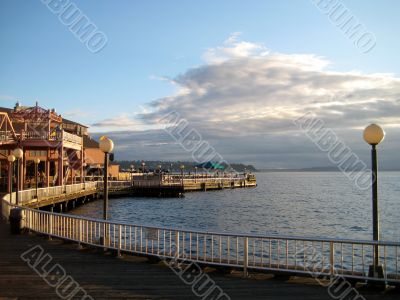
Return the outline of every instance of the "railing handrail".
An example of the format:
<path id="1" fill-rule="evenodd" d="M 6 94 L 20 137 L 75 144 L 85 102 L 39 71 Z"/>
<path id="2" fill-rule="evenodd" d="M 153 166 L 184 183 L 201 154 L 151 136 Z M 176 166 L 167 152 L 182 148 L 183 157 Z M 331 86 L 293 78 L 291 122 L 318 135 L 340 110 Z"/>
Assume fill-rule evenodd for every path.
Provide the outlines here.
<path id="1" fill-rule="evenodd" d="M 74 143 L 81 145 L 82 143 L 83 138 L 77 135 L 67 132 L 64 130 L 63 129 L 62 134 L 63 140 L 66 141 Z"/>
<path id="2" fill-rule="evenodd" d="M 77 144 L 82 145 L 83 143 L 83 139 L 81 136 L 74 134 L 68 132 L 64 130 L 60 131 L 52 131 L 54 132 L 42 131 L 29 130 L 27 131 L 23 130 L 15 135 L 19 136 L 23 140 L 36 140 L 59 141 L 66 141 Z"/>
<path id="3" fill-rule="evenodd" d="M 205 231 L 190 229 L 181 229 L 172 227 L 168 227 L 147 225 L 138 224 L 126 222 L 118 221 L 106 220 L 78 215 L 67 215 L 70 217 L 76 219 L 81 219 L 87 221 L 94 221 L 100 223 L 105 223 L 105 224 L 133 226 L 140 227 L 148 229 L 175 231 L 189 233 L 194 233 L 212 235 L 218 236 L 243 237 L 264 239 L 283 240 L 288 240 L 325 242 L 343 243 L 362 244 L 367 245 L 396 246 L 400 246 L 400 242 L 392 241 L 381 241 L 351 239 L 329 238 L 310 237 L 304 236 L 299 236 L 277 235 L 271 234 L 267 235 L 261 234 L 236 233 L 232 232 L 225 232 Z M 40 211 L 45 214 L 54 215 L 65 216 L 65 214 L 51 212 L 45 211 Z M 35 209 L 29 208 L 23 208 L 30 211 Z"/>
<path id="4" fill-rule="evenodd" d="M 67 215 L 74 219 L 79 219 L 87 221 L 91 221 L 105 224 L 133 226 L 150 229 L 174 231 L 197 234 L 205 234 L 209 235 L 233 237 L 266 239 L 281 240 L 288 240 L 324 242 L 328 243 L 330 242 L 348 244 L 348 243 L 369 245 L 392 246 L 400 246 L 400 242 L 392 241 L 387 241 L 379 240 L 381 241 L 335 238 L 326 238 L 303 236 L 275 235 L 277 234 L 256 234 L 242 233 L 228 232 L 206 231 L 191 229 L 185 229 L 173 227 L 146 225 L 120 221 L 106 220 L 84 216 L 76 215 Z M 51 215 L 65 216 L 65 214 L 45 211 L 40 212 L 44 214 Z M 36 210 L 31 208 L 20 206 L 23 210 Z M 16 207 L 15 203 L 11 205 Z"/>
<path id="5" fill-rule="evenodd" d="M 138 225 L 126 222 L 98 219 L 89 217 L 50 212 L 19 206 L 23 212 L 25 227 L 36 232 L 77 242 L 126 252 L 204 262 L 211 265 L 220 265 L 238 267 L 242 267 L 246 275 L 248 269 L 261 270 L 274 270 L 294 273 L 321 274 L 319 269 L 310 269 L 308 265 L 315 266 L 314 256 L 307 252 L 308 247 L 312 247 L 313 251 L 319 251 L 322 261 L 320 266 L 322 274 L 334 276 L 339 275 L 351 278 L 392 282 L 400 282 L 400 274 L 398 265 L 400 242 L 347 239 L 302 237 L 268 234 L 251 234 L 190 230 L 157 226 Z M 375 245 L 384 248 L 379 257 L 383 260 L 384 278 L 371 277 L 364 269 L 373 260 L 372 250 Z M 8 202 L 9 193 L 2 198 L 3 204 L 3 212 L 9 213 L 10 209 L 17 206 Z M 109 244 L 102 244 L 101 238 L 106 236 Z M 153 242 L 157 250 L 154 253 Z"/>
<path id="6" fill-rule="evenodd" d="M 111 224 L 118 225 L 123 225 L 138 226 L 153 229 L 177 231 L 191 233 L 228 236 L 256 238 L 293 240 L 306 241 L 330 242 L 341 243 L 352 243 L 357 244 L 380 245 L 400 246 L 400 241 L 385 241 L 381 240 L 379 241 L 367 240 L 351 239 L 318 237 L 302 236 L 279 235 L 273 234 L 263 234 L 228 232 L 204 231 L 192 229 L 185 229 L 172 227 L 168 227 L 148 225 L 138 224 L 126 222 L 98 219 L 84 216 L 70 215 L 72 218 Z M 79 183 L 77 184 L 51 187 L 47 188 L 40 188 L 43 189 L 80 186 L 86 183 Z M 101 189 L 103 181 L 92 181 L 91 184 Z M 59 213 L 43 211 L 44 214 L 64 215 Z M 20 191 L 20 193 L 27 192 L 35 192 L 35 189 L 30 189 L 28 190 Z M 122 181 L 109 181 L 110 184 L 124 182 Z M 31 210 L 33 209 L 21 206 L 22 209 Z M 2 199 L 10 197 L 7 193 Z M 15 192 L 13 192 L 13 197 L 15 200 Z M 100 188 L 96 185 L 101 184 Z"/>
<path id="7" fill-rule="evenodd" d="M 96 189 L 101 190 L 103 185 L 102 186 L 103 181 L 90 181 L 83 183 L 78 183 L 66 185 L 62 185 L 54 186 L 50 187 L 38 188 L 38 194 L 41 198 L 46 197 L 50 197 L 65 194 L 75 193 L 83 190 Z M 37 198 L 36 191 L 35 187 L 32 189 L 26 189 L 19 192 L 20 203 L 24 205 L 24 202 L 29 202 Z M 126 186 L 130 185 L 130 182 L 118 181 L 109 181 L 109 187 L 118 186 L 116 187 Z"/>

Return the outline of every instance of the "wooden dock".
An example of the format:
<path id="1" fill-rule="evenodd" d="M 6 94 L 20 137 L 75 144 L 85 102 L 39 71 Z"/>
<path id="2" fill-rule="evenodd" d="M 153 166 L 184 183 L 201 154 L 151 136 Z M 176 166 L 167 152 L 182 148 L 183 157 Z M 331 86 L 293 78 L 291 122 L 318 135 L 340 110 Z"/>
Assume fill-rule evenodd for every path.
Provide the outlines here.
<path id="1" fill-rule="evenodd" d="M 257 187 L 256 176 L 252 174 L 242 174 L 234 176 L 224 175 L 217 175 L 199 174 L 195 175 L 163 174 L 144 174 L 142 175 L 133 177 L 132 195 L 149 196 L 179 196 L 186 192 L 205 191 L 227 189 Z"/>
<path id="2" fill-rule="evenodd" d="M 185 192 L 204 191 L 241 188 L 257 187 L 256 177 L 251 174 L 244 174 L 233 176 L 200 174 L 195 176 L 191 175 L 167 174 L 156 174 L 150 173 L 134 177 L 132 181 L 113 181 L 109 182 L 109 197 L 132 196 L 169 197 L 182 197 Z M 85 183 L 66 186 L 60 186 L 38 189 L 38 195 L 34 189 L 20 191 L 20 204 L 26 207 L 33 208 L 46 208 L 60 212 L 67 211 L 73 208 L 78 204 L 82 204 L 90 200 L 101 198 L 103 193 L 103 183 L 100 181 L 90 181 Z M 66 190 L 71 188 L 73 186 L 74 190 Z"/>
<path id="3" fill-rule="evenodd" d="M 21 254 L 34 246 L 39 245 L 53 258 L 52 263 L 61 265 L 70 276 L 94 299 L 202 299 L 194 295 L 191 286 L 186 284 L 170 269 L 163 263 L 150 263 L 146 258 L 131 256 L 115 257 L 114 254 L 88 248 L 78 249 L 77 245 L 59 240 L 48 240 L 47 238 L 29 234 L 17 235 L 10 235 L 8 225 L 0 223 L 0 299 L 59 299 L 54 288 L 47 285 L 43 279 L 20 258 Z M 332 299 L 325 288 L 317 285 L 313 279 L 293 278 L 288 281 L 271 279 L 272 276 L 257 274 L 250 274 L 250 278 L 241 278 L 242 272 L 226 274 L 210 268 L 206 270 L 209 277 L 232 299 L 313 299 L 317 300 Z M 393 292 L 384 294 L 375 292 L 360 291 L 366 299 L 398 299 L 399 295 Z"/>

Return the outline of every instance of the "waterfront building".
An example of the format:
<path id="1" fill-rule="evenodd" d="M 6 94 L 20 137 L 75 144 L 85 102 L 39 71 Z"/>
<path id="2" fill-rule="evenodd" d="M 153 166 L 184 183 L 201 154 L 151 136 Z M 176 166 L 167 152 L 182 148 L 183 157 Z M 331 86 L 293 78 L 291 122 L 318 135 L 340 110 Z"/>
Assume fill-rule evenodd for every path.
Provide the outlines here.
<path id="1" fill-rule="evenodd" d="M 37 104 L 31 107 L 21 105 L 17 102 L 14 108 L 8 108 L 0 107 L 0 192 L 9 192 L 11 184 L 23 189 L 35 186 L 35 159 L 39 159 L 38 170 L 38 186 L 45 187 L 84 182 L 87 172 L 95 168 L 102 169 L 104 164 L 104 155 L 99 148 L 97 142 L 89 136 L 88 127 L 76 122 L 64 118 L 53 109 L 44 109 Z M 11 164 L 6 158 L 18 147 L 24 151 L 19 164 L 19 180 L 18 184 L 15 176 L 11 176 Z M 110 177 L 118 178 L 119 166 L 110 167 Z"/>

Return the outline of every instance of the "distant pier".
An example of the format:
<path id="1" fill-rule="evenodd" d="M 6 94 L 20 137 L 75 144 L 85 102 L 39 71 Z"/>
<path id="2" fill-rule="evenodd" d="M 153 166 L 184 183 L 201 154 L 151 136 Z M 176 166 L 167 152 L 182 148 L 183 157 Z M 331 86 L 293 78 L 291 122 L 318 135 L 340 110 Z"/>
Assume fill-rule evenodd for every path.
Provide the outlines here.
<path id="1" fill-rule="evenodd" d="M 229 174 L 211 174 L 198 174 L 190 175 L 168 174 L 144 174 L 132 177 L 132 186 L 130 190 L 133 195 L 150 196 L 178 196 L 186 192 L 203 191 L 217 190 L 238 188 L 253 187 L 257 186 L 256 178 L 254 174 L 243 173 L 243 174 L 233 176 Z"/>
<path id="2" fill-rule="evenodd" d="M 237 176 L 200 174 L 193 176 L 194 175 L 160 174 L 147 173 L 133 176 L 130 181 L 109 181 L 108 187 L 110 197 L 136 196 L 147 197 L 182 197 L 186 192 L 205 191 L 239 188 L 246 188 L 258 186 L 254 174 L 242 174 Z M 85 183 L 44 188 L 25 190 L 19 192 L 20 196 L 20 204 L 30 208 L 41 208 L 52 211 L 59 212 L 65 212 L 83 204 L 103 197 L 103 181 L 88 181 L 87 179 Z M 15 202 L 15 194 L 12 201 Z"/>

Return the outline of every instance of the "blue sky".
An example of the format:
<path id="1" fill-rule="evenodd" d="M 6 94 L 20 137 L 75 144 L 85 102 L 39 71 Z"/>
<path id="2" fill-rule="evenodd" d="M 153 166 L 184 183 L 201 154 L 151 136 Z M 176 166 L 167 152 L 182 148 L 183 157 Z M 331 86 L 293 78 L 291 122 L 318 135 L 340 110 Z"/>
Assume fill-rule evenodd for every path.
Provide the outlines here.
<path id="1" fill-rule="evenodd" d="M 148 159 L 157 158 L 159 149 L 149 152 L 145 145 L 153 144 L 142 142 L 140 147 L 126 142 L 127 131 L 132 133 L 132 140 L 143 136 L 144 130 L 152 128 L 153 112 L 162 111 L 167 97 L 171 108 L 189 106 L 188 101 L 201 101 L 192 97 L 182 99 L 176 96 L 189 81 L 200 79 L 191 77 L 190 70 L 204 69 L 217 63 L 206 54 L 223 52 L 227 49 L 238 49 L 246 43 L 258 51 L 238 55 L 240 59 L 260 57 L 262 51 L 290 56 L 295 54 L 308 55 L 330 61 L 322 72 L 357 72 L 365 75 L 389 72 L 394 84 L 399 76 L 400 62 L 398 58 L 400 43 L 398 38 L 400 1 L 341 1 L 376 38 L 376 47 L 364 55 L 311 1 L 125 1 L 65 1 L 74 3 L 107 37 L 108 41 L 104 49 L 97 53 L 91 53 L 41 0 L 28 1 L 2 0 L 0 6 L 0 106 L 13 106 L 17 99 L 27 106 L 37 101 L 43 107 L 54 107 L 64 116 L 92 126 L 92 132 L 123 132 L 125 139 L 116 133 L 116 139 L 127 145 L 119 149 L 121 158 L 135 158 L 127 150 L 129 145 L 141 156 Z M 266 166 L 286 167 L 297 166 L 297 159 L 278 158 L 273 155 L 267 159 L 262 154 L 269 151 L 265 143 L 253 157 L 245 147 L 246 139 L 236 152 L 231 150 L 232 144 L 221 145 L 221 139 L 211 134 L 215 126 L 224 126 L 225 122 L 213 123 L 214 119 L 206 120 L 209 126 L 197 125 L 201 133 L 211 141 L 216 140 L 216 148 L 232 160 L 249 162 Z M 166 159 L 181 157 L 182 153 L 174 147 L 162 157 Z M 222 101 L 211 101 L 208 108 L 225 110 Z M 397 91 L 385 91 L 386 95 L 396 95 L 389 99 L 397 106 Z M 270 131 L 271 125 L 263 123 L 255 132 Z M 392 116 L 382 122 L 393 128 L 397 128 Z M 222 65 L 239 58 L 235 55 L 223 58 Z M 369 120 L 380 119 L 375 115 L 360 121 L 361 128 Z M 348 124 L 336 129 L 340 132 L 348 128 L 355 128 L 354 124 Z M 157 143 L 158 132 L 149 132 L 153 142 Z M 107 126 L 116 120 L 121 120 L 121 126 Z M 226 72 L 240 72 L 242 64 Z M 181 114 L 191 122 L 191 115 L 182 110 Z M 322 155 L 317 164 L 326 164 Z M 231 43 L 226 41 L 240 31 Z M 222 81 L 214 81 L 220 87 L 226 84 Z M 342 139 L 354 139 L 345 134 Z M 261 137 L 255 135 L 252 144 Z M 240 117 L 236 110 L 235 115 L 235 121 Z M 205 107 L 198 114 L 207 112 Z M 199 124 L 194 116 L 193 124 Z M 229 73 L 224 79 L 229 82 Z M 375 75 L 374 82 L 379 81 Z"/>

